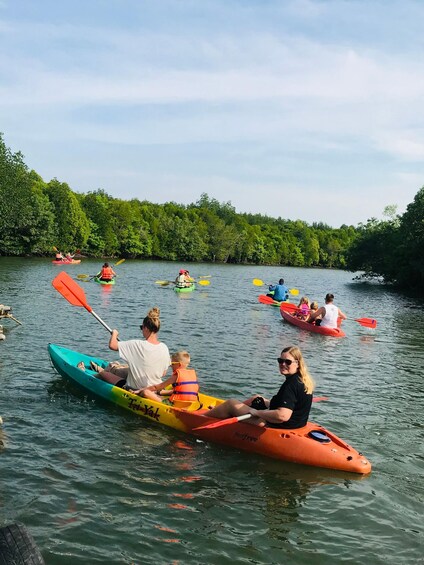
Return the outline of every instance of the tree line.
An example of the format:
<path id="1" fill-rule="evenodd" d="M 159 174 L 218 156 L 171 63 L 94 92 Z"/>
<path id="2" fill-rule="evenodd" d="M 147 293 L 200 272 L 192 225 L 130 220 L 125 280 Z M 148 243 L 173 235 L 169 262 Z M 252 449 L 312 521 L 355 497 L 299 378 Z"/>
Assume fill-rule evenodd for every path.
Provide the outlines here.
<path id="1" fill-rule="evenodd" d="M 414 213 L 410 210 L 405 221 L 397 217 L 382 222 L 372 219 L 366 225 L 331 227 L 323 223 L 308 224 L 304 221 L 270 217 L 265 215 L 237 213 L 231 202 L 221 203 L 203 192 L 197 202 L 187 205 L 172 202 L 157 204 L 137 199 L 128 201 L 113 197 L 101 189 L 80 193 L 74 192 L 67 184 L 56 179 L 46 182 L 34 171 L 27 167 L 20 152 L 14 153 L 8 148 L 0 133 L 0 255 L 51 255 L 53 247 L 70 252 L 79 249 L 85 255 L 95 257 L 114 257 L 209 262 L 339 268 L 353 270 L 364 270 L 370 277 L 377 273 L 394 282 L 398 282 L 394 269 L 390 270 L 389 265 L 394 258 L 392 250 L 399 235 L 406 249 L 402 248 L 402 264 L 406 270 L 408 261 L 417 262 L 417 257 L 408 253 L 408 245 L 415 242 L 414 230 L 420 226 L 410 221 Z M 401 280 L 410 279 L 406 274 Z M 386 245 L 391 240 L 391 249 Z"/>

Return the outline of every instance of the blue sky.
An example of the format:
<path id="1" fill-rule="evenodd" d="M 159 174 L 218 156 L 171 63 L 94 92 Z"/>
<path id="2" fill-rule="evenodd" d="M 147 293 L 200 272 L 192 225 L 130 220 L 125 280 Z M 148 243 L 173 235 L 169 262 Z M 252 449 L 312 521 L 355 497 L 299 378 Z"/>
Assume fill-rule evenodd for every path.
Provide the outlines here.
<path id="1" fill-rule="evenodd" d="M 396 204 L 401 214 L 424 183 L 424 3 L 420 0 L 278 0 L 0 0 L 0 128 L 7 146 L 23 153 L 26 163 L 48 181 L 55 177 L 81 193 L 101 188 L 113 196 L 125 199 L 137 198 L 159 203 L 170 201 L 186 204 L 197 201 L 203 191 L 222 202 L 230 201 L 238 212 L 251 212 L 332 225 L 357 224 L 373 217 L 381 218 L 386 205 Z"/>

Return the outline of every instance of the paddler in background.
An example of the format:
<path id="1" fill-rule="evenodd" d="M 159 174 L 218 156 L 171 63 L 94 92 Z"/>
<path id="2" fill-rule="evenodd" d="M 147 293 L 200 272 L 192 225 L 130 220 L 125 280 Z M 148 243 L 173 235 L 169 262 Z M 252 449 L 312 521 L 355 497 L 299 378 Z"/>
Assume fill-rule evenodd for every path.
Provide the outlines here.
<path id="1" fill-rule="evenodd" d="M 188 271 L 184 269 L 180 269 L 179 273 L 175 280 L 176 287 L 179 288 L 183 288 L 188 287 L 192 284 L 192 280 L 190 276 L 189 275 L 189 271 Z"/>
<path id="2" fill-rule="evenodd" d="M 100 272 L 96 275 L 99 280 L 108 281 L 112 280 L 116 275 L 109 263 L 105 262 Z"/>
<path id="3" fill-rule="evenodd" d="M 270 297 L 279 302 L 283 301 L 287 301 L 289 296 L 289 289 L 285 286 L 283 278 L 280 278 L 278 285 L 269 285 L 269 292 L 266 296 Z"/>
<path id="4" fill-rule="evenodd" d="M 55 256 L 55 260 L 58 261 L 64 261 L 65 258 L 64 258 L 63 254 L 59 251 L 57 251 Z"/>
<path id="5" fill-rule="evenodd" d="M 340 326 L 341 321 L 347 319 L 347 317 L 337 306 L 333 304 L 334 294 L 328 293 L 325 298 L 325 306 L 318 308 L 315 312 L 311 313 L 308 319 L 308 323 L 312 323 L 318 318 L 322 317 L 320 324 L 321 327 L 336 328 Z"/>

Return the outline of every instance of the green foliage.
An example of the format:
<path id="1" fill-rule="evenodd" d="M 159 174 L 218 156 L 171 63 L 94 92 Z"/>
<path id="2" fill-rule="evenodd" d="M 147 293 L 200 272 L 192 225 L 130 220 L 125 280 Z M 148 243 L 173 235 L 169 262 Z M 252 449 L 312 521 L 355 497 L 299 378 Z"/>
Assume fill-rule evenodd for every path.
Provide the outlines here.
<path id="1" fill-rule="evenodd" d="M 424 246 L 424 188 L 419 192 L 403 217 L 396 216 L 396 206 L 386 206 L 384 221 L 370 220 L 367 224 L 356 227 L 344 225 L 335 229 L 321 222 L 310 225 L 302 221 L 271 217 L 259 214 L 238 214 L 230 202 L 221 203 L 203 192 L 197 202 L 186 206 L 171 202 L 161 205 L 135 199 L 128 201 L 111 197 L 102 188 L 83 194 L 76 193 L 66 184 L 54 179 L 47 184 L 33 171 L 28 170 L 20 153 L 12 153 L 5 145 L 0 134 L 0 255 L 50 254 L 54 245 L 64 251 L 80 249 L 88 256 L 100 257 L 104 256 L 189 261 L 209 261 L 296 266 L 345 268 L 383 275 L 386 280 L 416 286 L 423 285 L 424 270 L 421 250 Z"/>
<path id="2" fill-rule="evenodd" d="M 424 288 L 424 261 L 423 257 L 424 241 L 424 187 L 419 190 L 412 203 L 408 205 L 406 212 L 401 216 L 396 216 L 396 207 L 390 206 L 385 208 L 384 215 L 391 219 L 380 221 L 374 218 L 370 219 L 365 226 L 360 226 L 360 234 L 358 238 L 350 248 L 346 258 L 348 270 L 363 270 L 368 277 L 382 277 L 385 281 L 394 283 L 404 288 L 415 289 L 422 293 Z"/>

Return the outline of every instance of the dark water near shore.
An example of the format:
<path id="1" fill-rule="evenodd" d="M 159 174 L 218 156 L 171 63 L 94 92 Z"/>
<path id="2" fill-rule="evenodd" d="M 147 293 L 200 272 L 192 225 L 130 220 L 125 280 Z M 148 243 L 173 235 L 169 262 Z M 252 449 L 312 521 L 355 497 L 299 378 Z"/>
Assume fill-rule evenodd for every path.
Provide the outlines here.
<path id="1" fill-rule="evenodd" d="M 328 564 L 407 565 L 423 563 L 424 452 L 423 448 L 424 368 L 424 306 L 385 287 L 353 283 L 353 273 L 292 268 L 189 265 L 192 275 L 211 275 L 211 285 L 182 296 L 153 282 L 175 277 L 179 265 L 168 262 L 126 262 L 116 268 L 119 277 L 115 287 L 105 289 L 94 283 L 82 283 L 89 305 L 112 327 L 118 328 L 122 339 L 138 338 L 140 321 L 152 305 L 161 307 L 162 327 L 160 337 L 172 350 L 188 348 L 204 391 L 222 397 L 244 397 L 256 391 L 270 397 L 281 382 L 275 359 L 284 345 L 299 344 L 317 384 L 316 394 L 329 396 L 329 401 L 314 404 L 310 417 L 336 433 L 371 459 L 374 472 L 365 477 L 281 463 L 211 444 L 147 422 L 110 405 L 90 400 L 66 385 L 51 366 L 46 347 L 51 342 L 110 359 L 107 331 L 84 309 L 70 306 L 50 285 L 60 268 L 46 260 L 0 258 L 0 303 L 10 305 L 23 326 L 2 319 L 7 340 L 0 342 L 0 414 L 5 421 L 0 430 L 0 526 L 17 520 L 29 527 L 48 565 L 141 564 Z M 274 283 L 283 275 L 288 285 L 322 303 L 326 291 L 334 292 L 337 303 L 350 318 L 343 326 L 348 337 L 339 340 L 304 332 L 283 322 L 278 309 L 257 303 L 261 289 L 252 285 L 253 277 Z M 79 265 L 64 267 L 69 274 L 94 274 L 101 263 L 85 260 Z M 378 319 L 377 331 L 363 328 L 352 319 L 365 316 Z"/>

